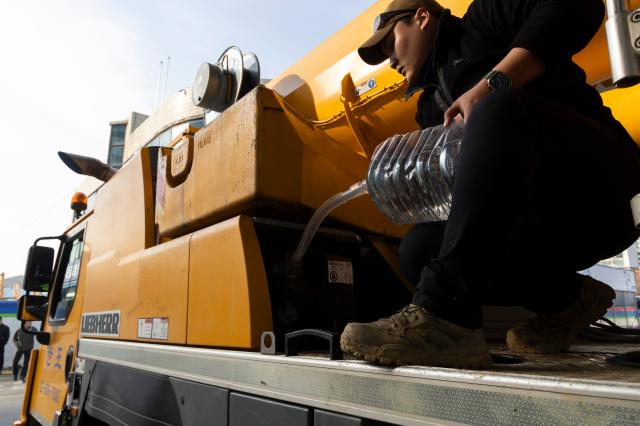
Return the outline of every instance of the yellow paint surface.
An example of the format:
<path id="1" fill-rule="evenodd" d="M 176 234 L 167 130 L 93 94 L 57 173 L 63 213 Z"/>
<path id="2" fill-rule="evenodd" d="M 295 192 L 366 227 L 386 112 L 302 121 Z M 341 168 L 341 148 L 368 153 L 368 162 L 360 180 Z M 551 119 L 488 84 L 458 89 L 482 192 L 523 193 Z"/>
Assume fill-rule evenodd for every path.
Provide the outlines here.
<path id="1" fill-rule="evenodd" d="M 306 222 L 313 211 L 328 198 L 365 178 L 369 160 L 349 148 L 332 140 L 326 132 L 311 125 L 304 120 L 271 90 L 261 87 L 250 93 L 196 135 L 194 143 L 194 157 L 190 172 L 183 184 L 172 188 L 164 177 L 162 204 L 156 211 L 156 219 L 161 237 L 179 236 L 240 214 L 265 216 Z M 357 228 L 380 234 L 396 236 L 402 235 L 406 228 L 395 226 L 379 212 L 370 199 L 363 197 L 333 212 L 331 217 Z"/>
<path id="2" fill-rule="evenodd" d="M 610 107 L 615 118 L 619 120 L 627 130 L 635 141 L 640 144 L 640 84 L 630 88 L 610 90 L 602 94 L 603 102 Z"/>
<path id="3" fill-rule="evenodd" d="M 344 107 L 340 98 L 343 94 L 341 82 L 345 75 L 349 73 L 356 86 L 373 79 L 377 86 L 356 99 L 354 109 L 356 118 L 367 140 L 374 146 L 393 133 L 404 133 L 416 128 L 413 118 L 416 111 L 416 95 L 406 102 L 402 100 L 405 88 L 401 86 L 384 95 L 386 90 L 403 82 L 403 77 L 389 67 L 388 61 L 375 66 L 366 65 L 358 56 L 355 49 L 372 34 L 372 24 L 375 18 L 388 4 L 390 0 L 379 0 L 343 28 L 335 33 L 296 63 L 268 83 L 268 87 L 272 89 L 303 116 L 318 123 L 317 127 L 324 129 L 332 140 L 346 146 L 354 147 L 354 137 L 343 114 Z M 573 58 L 586 71 L 588 82 L 595 83 L 610 78 L 610 68 L 603 21 L 602 26 L 588 46 Z M 471 0 L 442 0 L 441 4 L 450 9 L 455 16 L 463 16 Z M 631 10 L 640 7 L 640 0 L 631 0 Z"/>
<path id="4" fill-rule="evenodd" d="M 120 310 L 120 339 L 135 340 L 137 336 L 137 323 L 139 304 L 138 288 L 141 270 L 141 258 L 146 247 L 152 246 L 153 236 L 152 207 L 148 150 L 143 150 L 126 163 L 108 183 L 104 185 L 96 197 L 93 217 L 90 219 L 85 245 L 91 247 L 91 256 L 83 283 L 85 298 L 83 309 L 85 313 Z"/>
<path id="5" fill-rule="evenodd" d="M 137 299 L 139 304 L 136 310 L 136 318 L 168 318 L 168 340 L 147 339 L 156 343 L 167 343 L 182 344 L 186 343 L 187 321 L 187 305 L 189 269 L 189 246 L 191 235 L 176 239 L 146 250 L 142 258 L 141 276 Z M 141 337 L 137 340 L 146 340 Z"/>
<path id="6" fill-rule="evenodd" d="M 264 267 L 253 224 L 249 217 L 239 216 L 194 233 L 191 242 L 189 298 L 188 327 L 187 343 L 194 345 L 243 348 L 259 348 L 261 332 L 273 330 L 271 311 L 271 306 Z"/>

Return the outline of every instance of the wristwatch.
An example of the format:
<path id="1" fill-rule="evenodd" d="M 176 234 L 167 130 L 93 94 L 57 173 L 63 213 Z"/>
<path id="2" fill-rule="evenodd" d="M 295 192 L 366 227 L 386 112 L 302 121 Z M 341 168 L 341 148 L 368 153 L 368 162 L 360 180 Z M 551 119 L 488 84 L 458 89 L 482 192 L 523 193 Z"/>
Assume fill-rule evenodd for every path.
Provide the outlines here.
<path id="1" fill-rule="evenodd" d="M 505 74 L 501 72 L 496 70 L 492 70 L 483 77 L 487 82 L 487 85 L 491 92 L 500 92 L 509 90 L 512 86 L 511 79 Z"/>

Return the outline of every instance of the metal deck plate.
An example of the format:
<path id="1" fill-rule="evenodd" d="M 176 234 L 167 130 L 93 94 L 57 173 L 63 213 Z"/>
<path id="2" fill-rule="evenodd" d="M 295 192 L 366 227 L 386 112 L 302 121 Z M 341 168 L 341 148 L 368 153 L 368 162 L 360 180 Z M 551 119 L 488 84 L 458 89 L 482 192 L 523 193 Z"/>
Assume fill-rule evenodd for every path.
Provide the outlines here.
<path id="1" fill-rule="evenodd" d="M 257 353 L 90 339 L 80 339 L 79 356 L 231 389 L 313 407 L 401 424 L 432 424 L 455 423 L 498 425 L 525 424 L 640 424 L 640 384 L 616 381 L 594 380 L 504 372 L 498 370 L 478 371 L 423 367 L 385 368 L 358 361 L 331 361 L 317 358 L 264 355 Z"/>

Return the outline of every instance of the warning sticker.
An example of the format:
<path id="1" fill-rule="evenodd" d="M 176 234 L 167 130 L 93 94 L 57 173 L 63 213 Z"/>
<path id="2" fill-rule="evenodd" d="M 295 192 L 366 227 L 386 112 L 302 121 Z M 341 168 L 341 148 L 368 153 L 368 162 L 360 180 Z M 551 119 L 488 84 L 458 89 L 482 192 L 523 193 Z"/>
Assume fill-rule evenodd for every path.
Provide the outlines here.
<path id="1" fill-rule="evenodd" d="M 352 262 L 348 261 L 344 261 L 328 260 L 328 278 L 329 282 L 336 283 L 353 284 L 353 269 Z"/>
<path id="2" fill-rule="evenodd" d="M 138 338 L 168 340 L 168 330 L 169 318 L 138 318 Z"/>
<path id="3" fill-rule="evenodd" d="M 139 318 L 138 321 L 138 338 L 146 338 L 150 339 L 152 334 L 152 330 L 153 320 L 152 318 Z"/>
<path id="4" fill-rule="evenodd" d="M 359 85 L 355 88 L 355 94 L 356 96 L 360 96 L 366 93 L 372 89 L 376 87 L 376 81 L 373 77 L 367 81 Z"/>
<path id="5" fill-rule="evenodd" d="M 168 330 L 169 318 L 153 318 L 152 339 L 156 339 L 167 340 L 168 338 Z"/>

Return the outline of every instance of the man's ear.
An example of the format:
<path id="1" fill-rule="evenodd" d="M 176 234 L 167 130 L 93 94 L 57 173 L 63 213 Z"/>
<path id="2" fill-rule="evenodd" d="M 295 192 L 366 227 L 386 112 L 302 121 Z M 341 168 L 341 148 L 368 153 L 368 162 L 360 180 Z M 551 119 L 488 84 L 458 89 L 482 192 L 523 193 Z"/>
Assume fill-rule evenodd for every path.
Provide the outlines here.
<path id="1" fill-rule="evenodd" d="M 418 8 L 414 17 L 416 20 L 420 29 L 424 31 L 427 27 L 429 23 L 432 16 L 429 11 L 422 7 L 421 7 L 419 8 Z"/>

